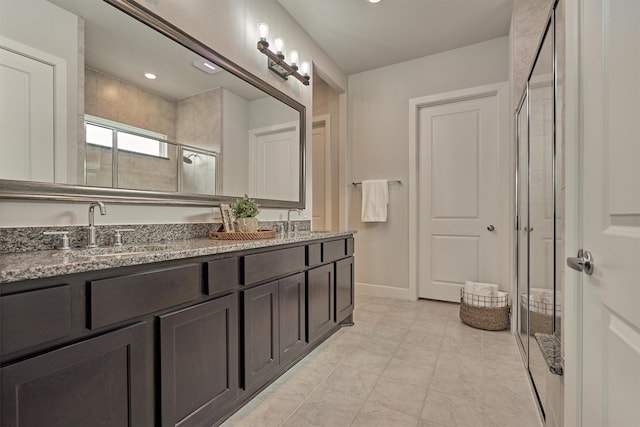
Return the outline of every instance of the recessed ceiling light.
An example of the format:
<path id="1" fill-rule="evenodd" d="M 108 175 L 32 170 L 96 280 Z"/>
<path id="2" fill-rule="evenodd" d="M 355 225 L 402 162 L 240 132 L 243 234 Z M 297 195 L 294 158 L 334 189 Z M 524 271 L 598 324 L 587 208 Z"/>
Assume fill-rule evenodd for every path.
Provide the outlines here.
<path id="1" fill-rule="evenodd" d="M 153 80 L 157 78 L 158 77 L 154 74 L 152 73 L 145 73 L 144 76 L 148 79 Z"/>
<path id="2" fill-rule="evenodd" d="M 379 2 L 382 0 L 368 0 L 369 3 L 373 3 L 374 4 Z"/>

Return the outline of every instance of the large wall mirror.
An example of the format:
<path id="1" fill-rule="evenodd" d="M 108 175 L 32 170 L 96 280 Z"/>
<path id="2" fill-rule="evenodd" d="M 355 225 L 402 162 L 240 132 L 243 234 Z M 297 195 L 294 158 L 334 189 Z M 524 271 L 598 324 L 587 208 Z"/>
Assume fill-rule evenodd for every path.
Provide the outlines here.
<path id="1" fill-rule="evenodd" d="M 303 105 L 265 83 L 133 2 L 121 0 L 26 0 L 0 6 L 3 21 L 0 27 L 0 110 L 0 198 L 79 199 L 89 197 L 117 201 L 171 204 L 212 205 L 233 200 L 245 194 L 257 199 L 265 207 L 304 207 L 304 166 L 305 110 Z"/>

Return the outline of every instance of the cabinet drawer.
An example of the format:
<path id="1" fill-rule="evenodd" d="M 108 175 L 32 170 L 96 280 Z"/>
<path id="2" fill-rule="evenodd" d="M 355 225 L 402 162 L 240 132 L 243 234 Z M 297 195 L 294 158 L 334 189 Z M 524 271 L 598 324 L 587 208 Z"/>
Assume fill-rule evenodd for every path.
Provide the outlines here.
<path id="1" fill-rule="evenodd" d="M 137 317 L 196 299 L 201 295 L 201 271 L 200 264 L 189 264 L 183 266 L 161 269 L 143 273 L 93 281 L 88 283 L 89 328 L 94 329 L 117 322 Z"/>
<path id="2" fill-rule="evenodd" d="M 354 238 L 348 238 L 347 240 L 346 238 L 346 242 L 347 248 L 346 246 L 347 256 L 353 256 L 354 252 Z"/>
<path id="3" fill-rule="evenodd" d="M 337 260 L 343 258 L 347 256 L 347 250 L 346 239 L 341 239 L 322 243 L 322 262 L 325 263 Z"/>
<path id="4" fill-rule="evenodd" d="M 305 247 L 302 246 L 293 248 L 285 249 L 244 256 L 244 285 L 255 283 L 291 273 L 303 270 L 305 266 Z"/>
<path id="5" fill-rule="evenodd" d="M 9 354 L 33 346 L 62 338 L 70 334 L 72 327 L 72 316 L 71 287 L 66 285 L 57 287 L 2 297 L 0 306 L 1 322 L 1 341 L 2 354 Z"/>
<path id="6" fill-rule="evenodd" d="M 307 266 L 314 266 L 318 265 L 322 263 L 322 257 L 321 259 L 322 250 L 321 243 L 317 243 L 315 244 L 311 244 L 307 246 Z"/>
<path id="7" fill-rule="evenodd" d="M 239 274 L 238 259 L 235 257 L 206 262 L 207 279 L 206 280 L 207 285 L 206 292 L 209 295 L 213 295 L 233 288 L 239 284 Z"/>

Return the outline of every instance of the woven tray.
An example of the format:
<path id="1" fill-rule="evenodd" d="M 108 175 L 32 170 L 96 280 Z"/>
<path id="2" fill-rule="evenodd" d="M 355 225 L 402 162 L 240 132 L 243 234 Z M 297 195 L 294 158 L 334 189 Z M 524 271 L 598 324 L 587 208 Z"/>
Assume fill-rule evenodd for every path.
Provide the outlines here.
<path id="1" fill-rule="evenodd" d="M 248 240 L 265 239 L 276 238 L 276 230 L 258 230 L 258 231 L 249 233 L 245 232 L 229 232 L 209 231 L 209 238 L 217 240 Z"/>
<path id="2" fill-rule="evenodd" d="M 495 308 L 489 307 L 480 307 L 469 304 L 464 301 L 463 294 L 463 289 L 461 289 L 460 314 L 461 321 L 466 324 L 475 328 L 494 331 L 506 329 L 510 326 L 510 305 Z"/>

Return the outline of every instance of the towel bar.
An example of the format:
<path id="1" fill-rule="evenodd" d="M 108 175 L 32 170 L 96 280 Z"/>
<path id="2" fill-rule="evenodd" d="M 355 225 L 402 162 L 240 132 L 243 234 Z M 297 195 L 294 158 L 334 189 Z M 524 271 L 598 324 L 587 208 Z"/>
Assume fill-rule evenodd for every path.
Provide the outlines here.
<path id="1" fill-rule="evenodd" d="M 394 180 L 387 180 L 388 183 L 395 183 L 402 184 L 402 181 L 400 179 L 396 179 Z M 360 185 L 363 183 L 361 182 L 352 182 L 353 187 L 354 186 Z"/>

